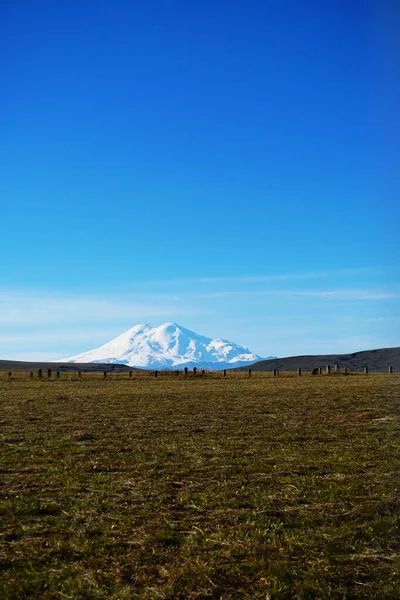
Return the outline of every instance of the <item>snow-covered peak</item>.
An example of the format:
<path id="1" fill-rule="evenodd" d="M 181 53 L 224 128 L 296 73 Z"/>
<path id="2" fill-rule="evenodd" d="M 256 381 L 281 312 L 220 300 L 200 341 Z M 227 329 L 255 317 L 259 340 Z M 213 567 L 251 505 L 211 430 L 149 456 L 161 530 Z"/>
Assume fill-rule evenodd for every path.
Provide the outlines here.
<path id="1" fill-rule="evenodd" d="M 147 324 L 136 325 L 113 340 L 96 349 L 65 359 L 61 362 L 88 362 L 117 363 L 144 368 L 155 369 L 167 369 L 189 367 L 207 368 L 214 370 L 249 364 L 258 361 L 261 357 L 251 352 L 247 347 L 243 347 L 223 339 L 213 339 L 200 335 L 173 322 L 168 322 L 158 327 L 152 327 Z"/>

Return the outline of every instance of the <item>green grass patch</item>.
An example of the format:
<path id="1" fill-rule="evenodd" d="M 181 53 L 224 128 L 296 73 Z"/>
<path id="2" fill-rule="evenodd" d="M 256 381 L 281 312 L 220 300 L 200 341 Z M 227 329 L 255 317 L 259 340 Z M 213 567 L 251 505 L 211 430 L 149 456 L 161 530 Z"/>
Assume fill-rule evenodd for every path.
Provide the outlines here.
<path id="1" fill-rule="evenodd" d="M 209 376 L 205 377 L 145 376 L 66 376 L 40 380 L 17 374 L 0 380 L 0 598 L 165 599 L 247 598 L 252 599 L 400 599 L 399 526 L 399 469 L 400 375 L 317 377 Z"/>

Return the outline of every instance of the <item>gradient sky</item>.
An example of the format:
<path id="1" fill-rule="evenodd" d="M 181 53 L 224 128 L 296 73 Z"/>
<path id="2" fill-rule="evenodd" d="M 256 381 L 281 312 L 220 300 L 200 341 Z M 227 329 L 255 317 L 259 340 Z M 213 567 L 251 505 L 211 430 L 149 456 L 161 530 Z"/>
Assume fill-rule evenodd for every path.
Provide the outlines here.
<path id="1" fill-rule="evenodd" d="M 400 200 L 400 4 L 395 0 L 276 1 L 242 0 L 51 1 L 5 0 L 0 4 L 0 205 L 0 358 L 31 359 L 59 358 L 96 347 L 137 323 L 156 325 L 172 320 L 207 336 L 231 339 L 264 356 L 349 351 L 400 345 Z"/>

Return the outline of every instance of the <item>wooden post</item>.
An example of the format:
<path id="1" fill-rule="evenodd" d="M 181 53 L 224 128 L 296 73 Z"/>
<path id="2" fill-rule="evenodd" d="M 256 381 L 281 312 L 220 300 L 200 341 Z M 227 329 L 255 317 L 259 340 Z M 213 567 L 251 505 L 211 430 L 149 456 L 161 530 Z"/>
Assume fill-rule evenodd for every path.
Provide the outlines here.
<path id="1" fill-rule="evenodd" d="M 11 371 L 9 372 L 8 373 L 9 380 L 12 376 L 12 372 Z"/>
<path id="2" fill-rule="evenodd" d="M 251 377 L 252 370 L 250 369 L 249 368 L 248 373 L 249 377 Z"/>
<path id="3" fill-rule="evenodd" d="M 158 372 L 156 369 L 154 372 L 154 377 L 157 378 L 158 376 Z"/>
<path id="4" fill-rule="evenodd" d="M 193 375 L 196 376 L 197 372 L 197 368 L 195 367 L 193 367 Z"/>
<path id="5" fill-rule="evenodd" d="M 224 377 L 226 377 L 226 372 L 227 374 L 226 369 L 224 369 L 223 374 Z"/>
<path id="6" fill-rule="evenodd" d="M 277 369 L 273 369 L 273 377 L 276 377 L 277 375 Z"/>
<path id="7" fill-rule="evenodd" d="M 298 376 L 301 376 L 302 373 L 301 368 L 298 368 Z"/>
<path id="8" fill-rule="evenodd" d="M 364 369 L 364 374 L 366 374 L 367 376 L 368 372 L 368 366 L 365 366 Z"/>
<path id="9" fill-rule="evenodd" d="M 132 378 L 132 370 L 130 370 L 129 373 L 129 377 Z"/>
<path id="10" fill-rule="evenodd" d="M 180 372 L 179 370 L 176 370 L 176 376 L 179 376 Z"/>
<path id="11" fill-rule="evenodd" d="M 206 376 L 205 375 L 205 371 L 203 368 L 202 373 L 202 377 Z"/>
<path id="12" fill-rule="evenodd" d="M 42 369 L 38 369 L 38 377 L 41 378 L 42 378 Z"/>
<path id="13" fill-rule="evenodd" d="M 330 365 L 326 365 L 326 373 L 329 374 L 331 373 L 331 367 Z"/>
<path id="14" fill-rule="evenodd" d="M 30 378 L 33 378 L 34 375 L 32 371 L 30 373 Z"/>
<path id="15" fill-rule="evenodd" d="M 81 378 L 81 373 L 79 370 L 78 375 L 78 377 Z"/>
<path id="16" fill-rule="evenodd" d="M 392 374 L 393 372 L 393 367 L 391 366 L 389 366 L 389 374 Z"/>
<path id="17" fill-rule="evenodd" d="M 52 372 L 51 368 L 50 367 L 47 371 L 48 378 L 51 378 Z"/>
<path id="18" fill-rule="evenodd" d="M 349 372 L 348 367 L 345 367 L 344 369 L 344 373 L 347 375 Z"/>
<path id="19" fill-rule="evenodd" d="M 59 378 L 60 377 L 60 373 L 58 370 L 56 373 L 56 378 Z"/>
<path id="20" fill-rule="evenodd" d="M 104 378 L 108 377 L 107 376 L 107 371 L 104 371 Z"/>
<path id="21" fill-rule="evenodd" d="M 188 368 L 186 367 L 185 366 L 184 371 L 185 377 L 189 376 L 188 375 Z"/>

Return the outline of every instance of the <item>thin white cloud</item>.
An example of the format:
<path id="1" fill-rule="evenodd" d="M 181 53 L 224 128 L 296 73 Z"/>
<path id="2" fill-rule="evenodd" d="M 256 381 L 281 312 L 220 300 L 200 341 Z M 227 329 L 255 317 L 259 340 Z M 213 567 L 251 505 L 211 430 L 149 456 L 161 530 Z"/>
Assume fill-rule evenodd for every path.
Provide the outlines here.
<path id="1" fill-rule="evenodd" d="M 215 298 L 229 296 L 262 297 L 280 297 L 284 298 L 299 297 L 306 297 L 330 300 L 350 301 L 379 300 L 400 299 L 400 293 L 382 290 L 348 289 L 322 290 L 277 289 L 267 289 L 265 290 L 235 290 L 194 294 L 193 296 L 207 298 Z"/>
<path id="2" fill-rule="evenodd" d="M 400 316 L 382 316 L 378 317 L 374 317 L 367 319 L 368 321 L 373 322 L 396 322 L 400 321 Z"/>
<path id="3" fill-rule="evenodd" d="M 135 322 L 152 319 L 164 319 L 211 315 L 215 312 L 211 301 L 232 297 L 243 298 L 247 301 L 270 297 L 271 299 L 312 298 L 327 302 L 383 301 L 400 299 L 400 293 L 392 290 L 350 288 L 325 290 L 317 289 L 274 289 L 254 290 L 250 289 L 232 290 L 221 290 L 209 292 L 152 293 L 88 295 L 72 294 L 6 291 L 0 292 L 0 326 L 20 326 L 25 325 L 82 323 L 95 322 L 114 322 L 124 320 Z"/>
<path id="4" fill-rule="evenodd" d="M 207 283 L 219 284 L 236 283 L 242 284 L 251 283 L 264 283 L 276 281 L 304 280 L 321 278 L 329 276 L 325 273 L 308 273 L 306 274 L 284 274 L 270 275 L 248 276 L 203 278 L 184 279 L 180 279 L 173 281 L 167 281 L 170 283 L 200 283 L 198 284 Z M 158 282 L 161 283 L 167 283 L 167 282 Z"/>
<path id="5" fill-rule="evenodd" d="M 400 293 L 387 291 L 358 289 L 336 289 L 338 290 L 304 291 L 295 291 L 294 294 L 301 296 L 307 296 L 331 299 L 350 300 L 375 300 L 400 299 Z"/>
<path id="6" fill-rule="evenodd" d="M 153 318 L 169 318 L 171 314 L 179 313 L 184 316 L 190 316 L 207 313 L 204 310 L 182 304 L 179 298 L 174 295 L 137 295 L 133 297 L 125 297 L 121 299 L 115 296 L 88 296 L 51 294 L 2 292 L 0 296 L 0 325 L 18 325 L 27 324 L 31 325 L 74 322 L 83 322 L 101 320 L 114 321 L 124 319 L 137 320 Z"/>
<path id="7" fill-rule="evenodd" d="M 378 327 L 371 322 L 367 325 L 368 317 L 378 320 L 397 318 L 392 315 L 400 297 L 399 288 L 394 286 L 390 289 L 363 278 L 363 285 L 355 286 L 355 277 L 346 288 L 343 280 L 322 280 L 327 274 L 310 273 L 305 275 L 284 275 L 201 280 L 192 280 L 212 282 L 213 286 L 160 286 L 160 289 L 142 287 L 140 292 L 115 290 L 111 293 L 68 293 L 33 290 L 0 290 L 0 353 L 3 358 L 55 359 L 74 354 L 103 344 L 137 323 L 159 324 L 164 321 L 176 321 L 213 337 L 223 337 L 249 346 L 261 355 L 294 353 L 296 348 L 307 350 L 308 344 L 315 350 L 350 351 L 368 346 L 383 347 L 382 334 L 372 336 L 372 330 L 376 333 Z M 315 305 L 325 315 L 330 319 L 316 319 Z M 347 315 L 350 322 L 343 326 L 343 314 Z M 347 306 L 348 310 L 340 310 L 339 318 L 337 306 Z M 239 314 L 243 326 L 236 326 Z M 336 335 L 344 337 L 336 342 Z M 386 317 L 377 316 L 387 313 Z"/>
<path id="8" fill-rule="evenodd" d="M 249 275 L 210 277 L 179 278 L 166 280 L 158 280 L 142 281 L 141 284 L 156 285 L 183 284 L 217 284 L 221 285 L 228 284 L 265 283 L 277 281 L 284 281 L 307 280 L 327 278 L 336 276 L 376 274 L 381 272 L 381 270 L 370 268 L 344 268 L 335 270 L 303 273 L 293 273 Z"/>

